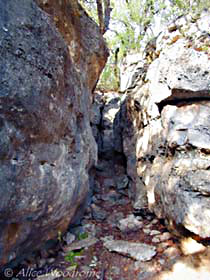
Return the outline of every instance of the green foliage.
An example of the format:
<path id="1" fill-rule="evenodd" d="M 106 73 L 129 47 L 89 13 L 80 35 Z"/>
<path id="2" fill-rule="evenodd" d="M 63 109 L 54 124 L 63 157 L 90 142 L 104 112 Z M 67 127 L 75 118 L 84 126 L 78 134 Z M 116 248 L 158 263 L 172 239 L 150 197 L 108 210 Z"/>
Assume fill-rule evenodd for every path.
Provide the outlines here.
<path id="1" fill-rule="evenodd" d="M 109 90 L 117 90 L 119 86 L 119 69 L 116 69 L 122 61 L 123 58 L 129 53 L 138 53 L 141 47 L 141 42 L 148 28 L 150 27 L 156 13 L 164 12 L 164 19 L 171 20 L 180 16 L 191 14 L 195 19 L 199 17 L 201 13 L 204 9 L 210 9 L 210 2 L 205 0 L 171 0 L 170 9 L 166 7 L 166 1 L 162 0 L 111 0 L 111 6 L 112 10 L 111 15 L 111 22 L 109 32 L 104 35 L 110 49 L 110 57 L 106 66 L 101 76 L 98 86 L 100 89 Z M 80 0 L 80 2 L 94 20 L 98 23 L 98 18 L 96 0 Z M 119 49 L 118 57 L 116 62 L 115 51 L 118 47 Z"/>
<path id="2" fill-rule="evenodd" d="M 88 233 L 86 232 L 82 232 L 84 233 L 81 233 L 77 236 L 78 240 L 83 240 L 87 238 L 88 238 Z"/>
<path id="3" fill-rule="evenodd" d="M 115 68 L 114 62 L 111 62 L 109 61 L 106 65 L 102 73 L 100 80 L 98 84 L 98 88 L 103 91 L 116 90 L 116 92 L 119 88 L 119 70 L 117 67 L 117 75 L 114 73 L 116 73 L 114 68 Z M 113 57 L 111 55 L 110 59 L 110 61 Z"/>
<path id="4" fill-rule="evenodd" d="M 81 250 L 75 250 L 69 251 L 65 257 L 65 260 L 71 264 L 71 267 L 77 267 L 78 265 L 75 259 L 77 256 L 81 256 L 81 255 L 83 252 L 82 248 Z M 86 232 L 82 232 L 77 235 L 77 239 L 79 240 L 83 240 L 87 238 L 88 238 L 88 233 Z"/>
<path id="5" fill-rule="evenodd" d="M 170 11 L 167 16 L 170 18 L 173 17 L 177 17 L 179 16 L 191 14 L 192 16 L 196 18 L 200 16 L 200 15 L 204 9 L 209 9 L 210 7 L 210 2 L 205 0 L 193 0 L 195 1 L 189 0 L 184 0 L 186 1 L 180 0 L 173 0 L 172 3 L 172 5 Z"/>
<path id="6" fill-rule="evenodd" d="M 75 257 L 80 256 L 81 256 L 81 255 L 83 252 L 83 250 L 78 250 L 80 251 L 69 251 L 65 257 L 65 260 L 71 264 L 71 266 L 76 267 L 78 266 L 77 262 L 75 261 Z"/>
<path id="7" fill-rule="evenodd" d="M 152 19 L 154 11 L 154 0 L 147 0 L 143 6 L 142 1 L 136 0 L 130 1 L 113 1 L 111 2 L 113 10 L 111 15 L 112 21 L 112 25 L 109 33 L 106 37 L 109 47 L 111 51 L 111 55 L 98 83 L 98 88 L 106 90 L 118 90 L 120 85 L 119 64 L 126 55 L 131 52 L 139 52 L 141 45 L 141 41 L 144 35 L 145 31 L 148 27 Z M 116 63 L 115 51 L 117 47 L 119 47 L 119 51 Z"/>

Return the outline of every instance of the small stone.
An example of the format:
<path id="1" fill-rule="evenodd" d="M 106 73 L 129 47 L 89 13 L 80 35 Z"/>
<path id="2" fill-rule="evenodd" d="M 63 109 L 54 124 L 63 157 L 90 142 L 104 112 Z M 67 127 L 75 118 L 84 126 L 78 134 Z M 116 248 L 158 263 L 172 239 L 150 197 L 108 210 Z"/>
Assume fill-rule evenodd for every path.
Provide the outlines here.
<path id="1" fill-rule="evenodd" d="M 153 219 L 155 220 L 151 221 L 152 226 L 153 225 L 158 223 L 159 222 L 158 219 Z"/>
<path id="2" fill-rule="evenodd" d="M 98 198 L 94 195 L 92 198 L 92 202 L 94 203 L 98 203 L 99 202 Z"/>
<path id="3" fill-rule="evenodd" d="M 166 232 L 162 233 L 159 237 L 161 242 L 168 240 L 171 238 L 171 234 L 169 232 Z"/>
<path id="4" fill-rule="evenodd" d="M 85 239 L 83 239 L 79 241 L 74 242 L 68 246 L 63 247 L 63 250 L 66 252 L 75 250 L 79 250 L 83 248 L 87 248 L 93 245 L 99 241 L 97 238 L 93 237 L 89 237 Z"/>
<path id="5" fill-rule="evenodd" d="M 101 237 L 100 240 L 102 240 L 104 242 L 110 241 L 114 240 L 114 236 L 110 235 L 109 236 Z"/>
<path id="6" fill-rule="evenodd" d="M 148 224 L 144 226 L 145 228 L 149 229 L 153 226 L 150 224 Z"/>
<path id="7" fill-rule="evenodd" d="M 90 264 L 88 265 L 91 267 L 96 267 L 98 263 L 98 258 L 95 256 L 93 256 L 93 257 Z"/>
<path id="8" fill-rule="evenodd" d="M 195 240 L 189 237 L 187 238 L 183 238 L 181 241 L 181 249 L 184 255 L 190 255 L 195 253 L 202 252 L 206 250 L 206 247 L 200 243 L 199 243 Z"/>
<path id="9" fill-rule="evenodd" d="M 65 242 L 66 240 L 67 245 L 71 244 L 75 239 L 76 238 L 75 235 L 69 232 L 67 232 L 66 236 L 64 238 Z"/>
<path id="10" fill-rule="evenodd" d="M 51 264 L 55 262 L 55 258 L 48 258 L 47 261 L 48 264 Z"/>
<path id="11" fill-rule="evenodd" d="M 104 242 L 104 246 L 110 251 L 114 251 L 128 256 L 136 260 L 142 261 L 146 261 L 150 260 L 156 255 L 156 251 L 154 246 L 148 245 L 143 243 L 127 242 L 129 241 L 119 240 L 112 240 L 110 241 L 106 241 Z"/>
<path id="12" fill-rule="evenodd" d="M 91 112 L 91 123 L 95 125 L 99 125 L 101 120 L 101 109 L 102 105 L 95 100 L 95 101 L 92 105 Z"/>
<path id="13" fill-rule="evenodd" d="M 168 30 L 169 32 L 173 32 L 177 30 L 178 28 L 178 26 L 176 24 L 172 24 L 168 26 Z"/>
<path id="14" fill-rule="evenodd" d="M 128 175 L 121 175 L 123 176 L 119 176 L 117 180 L 117 189 L 119 190 L 124 189 L 128 186 L 129 180 L 127 176 Z"/>
<path id="15" fill-rule="evenodd" d="M 48 250 L 49 254 L 50 255 L 54 255 L 55 252 L 54 249 L 50 249 Z M 52 242 L 52 244 L 53 244 L 53 243 Z M 54 244 L 55 244 L 55 243 L 54 242 Z"/>
<path id="16" fill-rule="evenodd" d="M 42 268 L 46 263 L 46 259 L 42 259 L 42 258 L 37 262 L 38 268 Z"/>
<path id="17" fill-rule="evenodd" d="M 170 247 L 166 249 L 163 254 L 167 257 L 171 259 L 173 259 L 179 256 L 180 256 L 180 250 L 179 252 L 178 248 L 172 247 Z"/>
<path id="18" fill-rule="evenodd" d="M 151 230 L 149 229 L 143 229 L 143 232 L 146 234 L 150 234 Z"/>
<path id="19" fill-rule="evenodd" d="M 117 227 L 117 225 L 120 219 L 121 220 L 123 217 L 124 219 L 124 214 L 121 212 L 116 212 L 112 213 L 109 217 L 108 216 L 107 223 L 115 227 L 116 225 Z"/>
<path id="20" fill-rule="evenodd" d="M 107 212 L 106 211 L 102 209 L 98 206 L 94 204 L 91 205 L 93 219 L 95 219 L 97 221 L 104 221 L 102 220 L 106 219 L 107 215 Z"/>
<path id="21" fill-rule="evenodd" d="M 156 235 L 160 234 L 160 231 L 155 230 L 151 230 L 150 235 L 153 235 L 151 236 Z"/>
<path id="22" fill-rule="evenodd" d="M 158 248 L 163 249 L 167 248 L 169 246 L 168 242 L 163 242 L 159 244 L 158 247 Z"/>
<path id="23" fill-rule="evenodd" d="M 118 228 L 123 232 L 136 231 L 140 229 L 141 227 L 142 229 L 143 223 L 141 221 L 137 220 L 133 214 L 130 215 L 126 218 L 125 219 L 121 219 L 118 224 Z"/>
<path id="24" fill-rule="evenodd" d="M 83 225 L 84 232 L 88 233 L 88 236 L 92 236 L 92 237 L 96 236 L 96 235 L 98 231 L 98 229 L 95 224 L 91 223 L 88 223 Z"/>
<path id="25" fill-rule="evenodd" d="M 158 236 L 156 236 L 152 238 L 152 242 L 155 243 L 159 243 L 160 241 L 160 237 Z"/>

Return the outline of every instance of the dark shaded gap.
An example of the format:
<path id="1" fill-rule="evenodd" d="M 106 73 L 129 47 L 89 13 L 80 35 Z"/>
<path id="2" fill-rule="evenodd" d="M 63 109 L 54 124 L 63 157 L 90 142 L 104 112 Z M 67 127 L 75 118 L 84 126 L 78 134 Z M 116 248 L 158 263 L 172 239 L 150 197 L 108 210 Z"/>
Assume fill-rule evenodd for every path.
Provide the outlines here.
<path id="1" fill-rule="evenodd" d="M 210 101 L 210 91 L 206 90 L 207 91 L 195 91 L 197 92 L 192 91 L 177 89 L 173 89 L 172 91 L 172 95 L 166 99 L 160 102 L 161 103 L 156 103 L 158 107 L 160 115 L 165 106 L 170 105 L 174 105 L 178 107 L 189 105 L 196 103 L 198 103 L 204 101 Z"/>

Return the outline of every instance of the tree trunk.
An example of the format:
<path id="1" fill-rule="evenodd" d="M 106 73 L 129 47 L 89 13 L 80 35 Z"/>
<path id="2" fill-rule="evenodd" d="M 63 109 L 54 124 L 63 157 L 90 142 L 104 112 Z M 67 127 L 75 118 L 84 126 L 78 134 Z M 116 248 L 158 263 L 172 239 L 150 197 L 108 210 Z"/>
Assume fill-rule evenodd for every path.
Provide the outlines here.
<path id="1" fill-rule="evenodd" d="M 100 30 L 103 35 L 104 33 L 104 28 L 105 30 L 104 24 L 103 9 L 102 0 L 96 0 L 97 5 L 97 9 L 99 22 Z"/>
<path id="2" fill-rule="evenodd" d="M 105 27 L 104 34 L 108 29 L 109 28 L 110 16 L 111 11 L 110 4 L 110 0 L 104 0 L 105 11 L 104 22 L 104 29 Z"/>

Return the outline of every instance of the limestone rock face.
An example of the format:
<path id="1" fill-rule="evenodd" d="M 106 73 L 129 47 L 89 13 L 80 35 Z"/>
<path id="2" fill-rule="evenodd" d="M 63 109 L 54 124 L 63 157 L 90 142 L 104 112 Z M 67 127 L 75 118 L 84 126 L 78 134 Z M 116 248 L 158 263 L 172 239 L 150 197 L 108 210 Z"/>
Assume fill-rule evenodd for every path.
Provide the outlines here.
<path id="1" fill-rule="evenodd" d="M 76 1 L 64 1 L 0 0 L 0 51 L 1 55 L 0 68 L 0 210 L 0 263 L 3 264 L 41 245 L 43 241 L 56 237 L 59 231 L 65 230 L 74 219 L 78 209 L 82 209 L 89 189 L 88 178 L 88 171 L 97 160 L 97 149 L 90 126 L 89 110 L 92 90 L 106 61 L 108 53 L 104 42 L 95 23 L 89 18 Z"/>
<path id="2" fill-rule="evenodd" d="M 181 36 L 175 36 L 179 27 L 160 35 L 162 39 L 167 41 L 162 43 L 163 49 L 159 47 L 160 55 L 149 66 L 145 64 L 145 73 L 144 78 L 139 77 L 127 92 L 126 100 L 121 106 L 120 117 L 124 122 L 120 130 L 123 141 L 122 148 L 127 158 L 127 168 L 134 171 L 129 173 L 136 188 L 134 207 L 139 208 L 149 207 L 159 218 L 165 218 L 172 229 L 178 225 L 204 238 L 210 237 L 210 174 L 209 170 L 210 166 L 210 66 L 209 53 L 206 48 L 210 46 L 209 36 L 206 31 L 198 27 L 203 22 L 202 18 L 190 25 L 185 37 L 180 29 Z M 193 39 L 191 34 L 197 34 Z M 119 125 L 115 128 L 119 130 Z"/>

